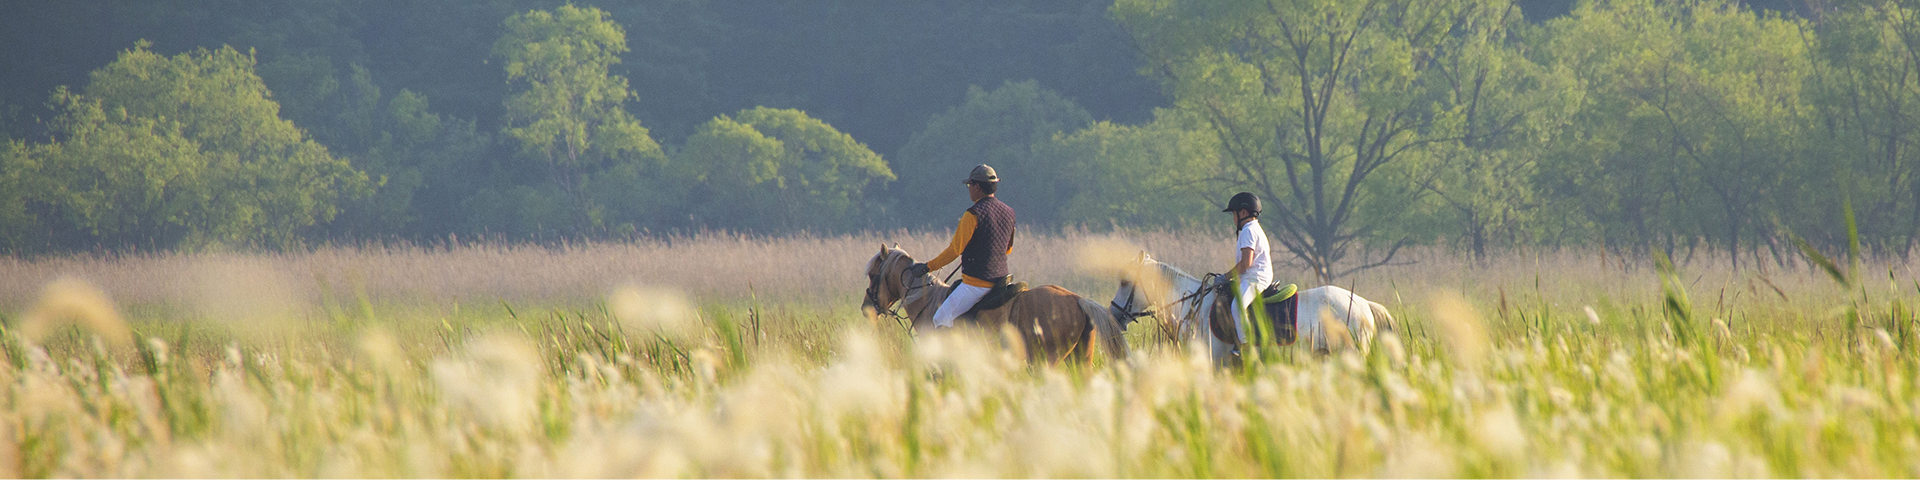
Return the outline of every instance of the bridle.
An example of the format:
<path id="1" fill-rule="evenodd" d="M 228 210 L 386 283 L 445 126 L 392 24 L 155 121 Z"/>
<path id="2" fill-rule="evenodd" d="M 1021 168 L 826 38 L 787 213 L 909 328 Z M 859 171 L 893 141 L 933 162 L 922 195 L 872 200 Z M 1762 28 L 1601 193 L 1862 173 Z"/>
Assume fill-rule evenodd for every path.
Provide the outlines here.
<path id="1" fill-rule="evenodd" d="M 912 318 L 901 310 L 906 299 L 911 298 L 917 290 L 931 287 L 930 282 L 923 282 L 917 285 L 911 284 L 905 286 L 900 298 L 883 306 L 878 298 L 878 289 L 884 282 L 884 275 L 891 270 L 890 266 L 903 255 L 896 251 L 889 251 L 886 258 L 881 263 L 878 270 L 880 273 L 868 272 L 869 286 L 865 292 L 865 302 L 874 307 L 877 312 L 890 318 L 903 325 L 909 325 Z M 920 312 L 914 314 L 922 314 L 927 306 L 923 305 Z"/>
<path id="2" fill-rule="evenodd" d="M 1136 289 L 1133 294 L 1127 296 L 1127 302 L 1124 306 L 1116 302 L 1110 302 L 1110 306 L 1118 311 L 1118 315 L 1126 317 L 1124 324 L 1136 321 L 1142 317 L 1156 316 L 1157 312 L 1152 308 L 1155 304 L 1148 304 L 1150 308 L 1137 312 L 1133 311 L 1136 297 L 1140 295 L 1137 282 L 1131 287 Z M 1157 304 L 1161 306 L 1181 303 L 1202 296 L 1215 290 L 1220 290 L 1221 286 L 1208 287 L 1213 279 L 1221 274 L 1208 273 L 1200 279 L 1201 287 L 1189 294 L 1163 304 Z M 1200 306 L 1196 302 L 1187 316 L 1188 319 L 1197 316 Z"/>
<path id="3" fill-rule="evenodd" d="M 876 311 L 897 320 L 901 320 L 907 318 L 899 310 L 897 305 L 898 301 L 892 302 L 882 305 L 878 296 L 878 289 L 884 284 L 884 276 L 889 270 L 890 266 L 899 255 L 889 250 L 879 266 L 878 273 L 868 271 L 869 285 L 865 292 L 864 302 L 874 307 Z"/>
<path id="4" fill-rule="evenodd" d="M 1129 286 L 1133 291 L 1127 297 L 1127 302 L 1124 306 L 1116 302 L 1110 302 L 1110 307 L 1116 310 L 1119 316 L 1125 317 L 1124 321 L 1120 322 L 1121 326 L 1136 321 L 1142 317 L 1148 317 L 1156 315 L 1156 312 L 1150 308 L 1137 312 L 1133 311 L 1133 307 L 1136 299 L 1140 294 L 1137 285 Z"/>

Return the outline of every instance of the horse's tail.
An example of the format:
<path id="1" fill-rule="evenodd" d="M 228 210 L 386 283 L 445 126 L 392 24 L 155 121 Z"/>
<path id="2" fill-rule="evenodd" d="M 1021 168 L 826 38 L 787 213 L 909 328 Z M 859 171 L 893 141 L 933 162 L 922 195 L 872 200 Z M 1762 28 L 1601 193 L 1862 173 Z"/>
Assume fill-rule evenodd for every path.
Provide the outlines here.
<path id="1" fill-rule="evenodd" d="M 1124 360 L 1130 357 L 1129 348 L 1124 336 L 1124 331 L 1119 325 L 1106 307 L 1086 298 L 1080 296 L 1079 301 L 1080 306 L 1099 339 L 1102 350 L 1106 352 L 1110 359 L 1119 360 Z"/>
<path id="2" fill-rule="evenodd" d="M 1376 302 L 1368 301 L 1370 310 L 1376 322 L 1376 326 L 1380 331 L 1387 332 L 1397 332 L 1397 326 L 1394 318 L 1383 305 Z"/>

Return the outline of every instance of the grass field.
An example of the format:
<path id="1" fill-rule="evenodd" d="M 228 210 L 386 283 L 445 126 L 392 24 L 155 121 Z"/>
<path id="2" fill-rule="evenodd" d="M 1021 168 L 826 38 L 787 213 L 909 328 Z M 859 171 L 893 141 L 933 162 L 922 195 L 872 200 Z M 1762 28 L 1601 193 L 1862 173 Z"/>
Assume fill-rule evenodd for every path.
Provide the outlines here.
<path id="1" fill-rule="evenodd" d="M 1805 265 L 1734 271 L 1722 258 L 1695 257 L 1664 278 L 1651 261 L 1585 252 L 1514 252 L 1480 265 L 1437 249 L 1411 252 L 1412 263 L 1362 272 L 1341 284 L 1390 308 L 1403 324 L 1368 356 L 1277 353 L 1262 363 L 1224 370 L 1133 327 L 1133 359 L 1030 367 L 985 335 L 914 339 L 858 312 L 863 263 L 884 240 L 926 258 L 946 239 L 932 232 L 839 237 L 707 237 L 563 246 L 355 247 L 280 254 L 174 254 L 0 260 L 0 348 L 0 475 L 32 477 L 529 476 L 901 476 L 1346 477 L 1392 476 L 1667 477 L 1920 477 L 1920 365 L 1912 306 L 1920 294 L 1913 264 L 1869 259 L 1849 286 Z M 1022 234 L 1012 262 L 1023 281 L 1060 284 L 1104 303 L 1115 282 L 1075 263 L 1086 245 L 1130 244 L 1192 272 L 1217 271 L 1228 263 L 1229 237 L 1157 232 L 1096 233 Z M 1310 285 L 1299 268 L 1282 267 L 1281 280 Z"/>

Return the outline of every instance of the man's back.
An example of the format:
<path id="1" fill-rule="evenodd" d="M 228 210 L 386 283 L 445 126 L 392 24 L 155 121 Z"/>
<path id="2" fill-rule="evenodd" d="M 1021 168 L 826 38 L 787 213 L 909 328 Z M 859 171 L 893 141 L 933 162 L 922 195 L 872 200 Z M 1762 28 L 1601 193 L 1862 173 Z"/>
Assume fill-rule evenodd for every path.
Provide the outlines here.
<path id="1" fill-rule="evenodd" d="M 974 231 L 961 255 L 962 273 L 977 279 L 990 281 L 1011 274 L 1006 261 L 1012 245 L 1016 219 L 1014 209 L 994 197 L 990 196 L 979 201 L 967 210 L 975 217 Z"/>

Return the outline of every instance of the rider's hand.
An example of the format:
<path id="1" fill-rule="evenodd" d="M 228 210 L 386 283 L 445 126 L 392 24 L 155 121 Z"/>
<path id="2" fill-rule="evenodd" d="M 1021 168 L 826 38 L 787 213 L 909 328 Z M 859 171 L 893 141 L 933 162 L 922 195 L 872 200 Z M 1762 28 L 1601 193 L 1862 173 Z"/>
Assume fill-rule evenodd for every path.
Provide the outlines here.
<path id="1" fill-rule="evenodd" d="M 929 273 L 929 266 L 925 263 L 914 263 L 906 269 L 905 274 L 910 277 L 918 277 Z"/>

